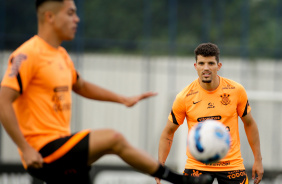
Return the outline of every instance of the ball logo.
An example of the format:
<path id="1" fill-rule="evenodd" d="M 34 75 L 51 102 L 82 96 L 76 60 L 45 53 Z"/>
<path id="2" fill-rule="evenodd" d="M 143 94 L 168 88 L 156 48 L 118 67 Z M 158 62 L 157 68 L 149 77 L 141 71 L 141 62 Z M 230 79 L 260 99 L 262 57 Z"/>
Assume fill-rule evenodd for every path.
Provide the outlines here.
<path id="1" fill-rule="evenodd" d="M 215 130 L 215 135 L 219 138 L 223 138 L 224 136 L 224 131 L 223 133 L 222 129 L 219 128 L 221 127 L 216 127 Z"/>
<path id="2" fill-rule="evenodd" d="M 200 135 L 200 130 L 202 126 L 202 123 L 198 123 L 200 124 L 196 127 L 195 133 L 195 137 L 196 147 L 199 152 L 203 152 L 204 150 L 201 144 Z"/>

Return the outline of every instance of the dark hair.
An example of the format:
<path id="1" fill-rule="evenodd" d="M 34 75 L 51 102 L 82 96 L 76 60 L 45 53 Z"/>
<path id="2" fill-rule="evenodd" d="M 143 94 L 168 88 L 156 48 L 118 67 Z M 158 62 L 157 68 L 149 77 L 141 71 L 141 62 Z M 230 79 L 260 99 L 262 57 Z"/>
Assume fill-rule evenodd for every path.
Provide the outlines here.
<path id="1" fill-rule="evenodd" d="M 62 2 L 65 0 L 36 0 L 35 4 L 36 8 L 37 11 L 39 9 L 37 8 L 45 2 L 50 1 Z"/>
<path id="2" fill-rule="evenodd" d="M 194 51 L 196 60 L 197 62 L 197 56 L 200 55 L 204 57 L 212 56 L 216 56 L 215 57 L 218 63 L 219 61 L 219 57 L 220 51 L 217 45 L 216 45 L 212 43 L 204 43 L 200 44 Z"/>

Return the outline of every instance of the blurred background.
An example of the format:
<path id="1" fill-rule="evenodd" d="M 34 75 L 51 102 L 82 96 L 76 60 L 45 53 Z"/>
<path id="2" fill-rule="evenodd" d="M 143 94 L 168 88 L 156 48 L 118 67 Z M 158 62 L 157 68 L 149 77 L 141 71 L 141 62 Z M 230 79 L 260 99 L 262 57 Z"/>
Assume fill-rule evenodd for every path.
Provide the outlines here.
<path id="1" fill-rule="evenodd" d="M 218 45 L 221 51 L 220 59 L 223 64 L 219 74 L 242 84 L 246 89 L 252 109 L 252 113 L 257 122 L 260 133 L 261 149 L 265 171 L 264 178 L 261 183 L 282 183 L 282 119 L 282 87 L 281 83 L 282 53 L 281 47 L 282 39 L 282 1 L 278 0 L 137 0 L 80 0 L 76 2 L 78 14 L 81 19 L 76 37 L 73 41 L 62 44 L 68 50 L 76 66 L 82 77 L 101 86 L 125 95 L 134 95 L 147 91 L 153 91 L 158 92 L 158 96 L 141 102 L 132 108 L 127 108 L 118 104 L 90 101 L 73 95 L 73 109 L 72 128 L 73 132 L 87 128 L 95 129 L 106 128 L 112 128 L 121 132 L 134 146 L 146 151 L 157 160 L 159 138 L 164 127 L 176 94 L 198 77 L 193 65 L 195 47 L 204 42 L 212 42 Z M 6 69 L 8 58 L 13 50 L 37 33 L 37 22 L 34 1 L 6 0 L 0 0 L 0 81 Z M 92 173 L 93 183 L 98 184 L 148 184 L 155 183 L 153 178 L 136 172 L 125 165 L 123 161 L 113 156 L 106 156 L 93 165 Z M 18 154 L 17 149 L 2 127 L 0 127 L 0 184 L 17 183 L 21 184 L 40 183 L 26 174 L 22 168 Z M 171 152 L 167 160 L 167 165 L 178 172 L 182 172 L 184 168 L 186 157 L 185 153 L 186 149 L 187 127 L 184 123 L 176 133 Z M 242 154 L 249 177 L 253 162 L 253 155 L 246 138 L 242 123 L 240 120 L 240 131 Z"/>

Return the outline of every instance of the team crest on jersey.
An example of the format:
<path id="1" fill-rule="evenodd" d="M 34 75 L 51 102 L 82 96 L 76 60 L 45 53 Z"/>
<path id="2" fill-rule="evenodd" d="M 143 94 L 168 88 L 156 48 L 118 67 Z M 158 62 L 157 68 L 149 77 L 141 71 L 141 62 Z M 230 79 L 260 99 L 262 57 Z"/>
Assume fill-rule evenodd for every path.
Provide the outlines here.
<path id="1" fill-rule="evenodd" d="M 12 65 L 11 70 L 9 74 L 9 77 L 14 77 L 18 75 L 19 69 L 22 62 L 27 59 L 27 56 L 23 54 L 18 54 L 18 55 L 12 58 L 11 61 Z"/>
<path id="2" fill-rule="evenodd" d="M 231 100 L 229 98 L 230 94 L 224 93 L 224 94 L 219 96 L 222 98 L 221 102 L 223 105 L 227 105 L 230 104 Z"/>

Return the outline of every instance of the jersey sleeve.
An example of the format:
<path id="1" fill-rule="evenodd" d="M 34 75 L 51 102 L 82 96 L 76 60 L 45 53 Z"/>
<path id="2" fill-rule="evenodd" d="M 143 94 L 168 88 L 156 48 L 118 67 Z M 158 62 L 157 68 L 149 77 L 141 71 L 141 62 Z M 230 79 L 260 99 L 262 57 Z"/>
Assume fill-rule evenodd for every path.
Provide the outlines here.
<path id="1" fill-rule="evenodd" d="M 34 73 L 33 58 L 33 57 L 27 54 L 23 53 L 16 53 L 11 55 L 8 62 L 8 66 L 0 86 L 5 86 L 14 89 L 22 94 L 24 92 L 28 85 Z"/>
<path id="2" fill-rule="evenodd" d="M 172 122 L 177 125 L 182 125 L 186 116 L 186 109 L 184 100 L 182 95 L 180 94 L 179 93 L 176 97 L 176 98 L 173 104 L 172 109 L 169 115 L 168 119 Z"/>
<path id="3" fill-rule="evenodd" d="M 251 110 L 251 108 L 249 104 L 247 94 L 243 86 L 240 86 L 238 93 L 239 97 L 239 99 L 237 107 L 237 112 L 240 117 L 243 117 L 248 114 Z"/>

